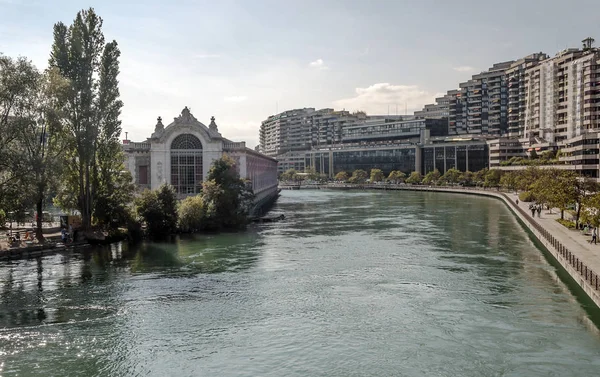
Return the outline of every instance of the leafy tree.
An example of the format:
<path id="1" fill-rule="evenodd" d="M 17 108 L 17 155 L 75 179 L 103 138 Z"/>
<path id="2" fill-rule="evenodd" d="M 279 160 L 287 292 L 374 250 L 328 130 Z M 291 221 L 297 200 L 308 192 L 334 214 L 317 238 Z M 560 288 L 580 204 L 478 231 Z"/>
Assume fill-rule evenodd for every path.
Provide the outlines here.
<path id="1" fill-rule="evenodd" d="M 573 200 L 575 204 L 577 209 L 576 216 L 576 227 L 578 227 L 580 222 L 581 214 L 585 204 L 586 200 L 591 196 L 599 192 L 600 188 L 597 182 L 584 178 L 577 177 L 573 171 L 571 177 L 575 176 L 576 179 L 570 178 L 574 188 L 574 196 Z"/>
<path id="2" fill-rule="evenodd" d="M 58 100 L 66 117 L 65 127 L 72 149 L 69 154 L 68 169 L 65 174 L 75 176 L 75 179 L 69 177 L 65 180 L 70 185 L 64 188 L 77 193 L 77 206 L 82 216 L 82 227 L 90 228 L 94 205 L 94 199 L 103 178 L 95 176 L 114 162 L 102 164 L 102 160 L 107 154 L 118 161 L 118 157 L 110 154 L 111 148 L 106 142 L 112 143 L 120 135 L 120 123 L 118 119 L 122 105 L 118 90 L 118 62 L 119 52 L 116 42 L 105 43 L 102 27 L 102 20 L 91 8 L 77 13 L 72 25 L 68 27 L 61 22 L 54 25 L 54 41 L 48 66 L 57 69 L 68 81 L 71 86 L 65 101 Z M 116 174 L 122 170 L 110 170 Z"/>
<path id="3" fill-rule="evenodd" d="M 423 178 L 422 183 L 426 185 L 437 184 L 441 177 L 441 175 L 438 169 L 434 169 L 434 170 L 427 173 Z"/>
<path id="4" fill-rule="evenodd" d="M 536 181 L 542 174 L 541 169 L 530 165 L 527 169 L 513 172 L 515 175 L 515 183 L 516 189 L 523 191 L 529 190 L 532 183 Z"/>
<path id="5" fill-rule="evenodd" d="M 175 190 L 172 186 L 164 184 L 157 189 L 152 191 L 148 190 L 143 191 L 140 196 L 136 199 L 136 207 L 138 215 L 143 219 L 147 226 L 149 236 L 154 239 L 160 239 L 175 232 L 177 227 L 177 198 Z"/>
<path id="6" fill-rule="evenodd" d="M 517 176 L 516 172 L 512 171 L 510 172 L 505 172 L 502 176 L 500 180 L 500 185 L 508 190 L 516 190 L 517 184 Z"/>
<path id="7" fill-rule="evenodd" d="M 100 175 L 101 182 L 97 187 L 96 195 L 94 199 L 94 220 L 98 225 L 107 226 L 113 228 L 129 223 L 132 219 L 130 207 L 130 203 L 134 200 L 133 194 L 135 190 L 135 186 L 130 172 L 123 170 L 121 171 L 109 171 L 105 176 Z M 118 164 L 117 160 L 114 164 Z"/>
<path id="8" fill-rule="evenodd" d="M 412 172 L 405 182 L 412 185 L 419 184 L 422 182 L 423 178 L 421 174 L 419 172 L 415 171 L 416 172 Z"/>
<path id="9" fill-rule="evenodd" d="M 27 168 L 22 173 L 21 180 L 23 193 L 27 194 L 28 198 L 27 203 L 28 207 L 35 206 L 37 215 L 36 220 L 36 237 L 40 242 L 44 241 L 42 229 L 42 215 L 45 205 L 47 196 L 58 187 L 59 178 L 62 170 L 62 160 L 65 152 L 69 145 L 64 133 L 64 129 L 62 124 L 63 116 L 54 106 L 55 102 L 52 98 L 61 98 L 67 87 L 68 83 L 54 70 L 50 70 L 46 74 L 38 76 L 36 91 L 30 92 L 29 106 L 19 117 L 20 126 L 16 129 L 17 139 L 15 140 L 22 159 Z"/>
<path id="10" fill-rule="evenodd" d="M 341 181 L 345 182 L 349 180 L 349 176 L 347 172 L 343 171 L 341 171 L 337 173 L 334 178 L 337 181 Z"/>
<path id="11" fill-rule="evenodd" d="M 31 168 L 24 159 L 23 151 L 18 144 L 18 137 L 30 121 L 31 99 L 37 97 L 41 75 L 30 61 L 24 58 L 12 59 L 0 54 L 0 207 L 9 212 L 19 211 L 29 199 L 27 187 L 30 182 L 23 182 L 23 178 L 28 177 Z"/>
<path id="12" fill-rule="evenodd" d="M 385 177 L 382 171 L 382 170 L 375 168 L 373 169 L 371 169 L 370 176 L 370 181 L 373 182 L 379 182 L 383 181 Z"/>
<path id="13" fill-rule="evenodd" d="M 406 175 L 406 174 L 401 171 L 394 170 L 389 173 L 387 180 L 394 183 L 402 182 L 405 179 Z"/>
<path id="14" fill-rule="evenodd" d="M 361 169 L 356 169 L 353 173 L 349 180 L 350 183 L 362 184 L 365 183 L 368 178 L 369 177 L 367 172 Z"/>
<path id="15" fill-rule="evenodd" d="M 119 118 L 123 104 L 119 98 L 118 79 L 119 70 L 118 59 L 120 55 L 116 42 L 106 43 L 100 62 L 98 108 L 105 109 L 99 115 L 98 121 L 99 125 L 96 143 L 96 162 L 94 166 L 93 177 L 94 194 L 93 199 L 93 209 L 94 219 L 101 225 L 117 225 L 126 222 L 128 212 L 127 207 L 132 200 L 135 187 L 131 174 L 126 171 L 124 164 L 124 156 L 119 140 L 122 130 Z"/>
<path id="16" fill-rule="evenodd" d="M 309 168 L 305 169 L 304 173 L 307 174 L 306 177 L 307 179 L 311 181 L 315 181 L 319 180 L 320 176 L 319 173 L 317 173 L 316 169 L 311 167 L 312 168 Z"/>
<path id="17" fill-rule="evenodd" d="M 201 195 L 196 195 L 185 198 L 180 204 L 178 212 L 178 219 L 179 229 L 184 232 L 196 232 L 203 228 L 206 214 L 205 211 L 203 199 Z"/>
<path id="18" fill-rule="evenodd" d="M 215 229 L 228 228 L 233 229 L 242 228 L 247 225 L 250 212 L 253 206 L 254 196 L 248 182 L 241 179 L 236 169 L 234 160 L 225 154 L 223 157 L 214 161 L 206 180 L 203 184 L 203 190 L 202 194 L 206 216 L 206 227 L 210 229 Z"/>
<path id="19" fill-rule="evenodd" d="M 585 210 L 581 212 L 581 222 L 590 224 L 595 227 L 600 226 L 600 193 L 596 192 L 587 196 L 584 201 Z"/>
<path id="20" fill-rule="evenodd" d="M 471 186 L 473 183 L 474 177 L 474 173 L 470 171 L 467 170 L 467 171 L 461 173 L 459 177 L 459 182 L 464 186 Z"/>
<path id="21" fill-rule="evenodd" d="M 454 168 L 450 168 L 452 169 L 447 170 L 441 178 L 441 180 L 451 185 L 455 185 L 460 181 L 461 173 L 458 169 Z"/>
<path id="22" fill-rule="evenodd" d="M 282 176 L 280 177 L 282 181 L 296 181 L 298 176 L 297 174 L 298 174 L 296 170 L 294 169 L 289 169 L 280 175 Z"/>
<path id="23" fill-rule="evenodd" d="M 499 187 L 502 174 L 502 171 L 498 169 L 490 169 L 485 173 L 484 186 L 487 187 Z"/>
<path id="24" fill-rule="evenodd" d="M 477 186 L 483 186 L 485 182 L 485 178 L 488 171 L 487 167 L 478 171 L 473 174 L 473 183 Z"/>

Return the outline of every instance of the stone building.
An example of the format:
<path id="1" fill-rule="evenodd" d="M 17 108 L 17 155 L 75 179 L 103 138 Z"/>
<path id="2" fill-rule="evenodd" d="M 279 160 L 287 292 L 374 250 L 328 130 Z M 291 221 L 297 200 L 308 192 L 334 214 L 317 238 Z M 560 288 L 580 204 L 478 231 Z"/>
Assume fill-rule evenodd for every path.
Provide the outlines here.
<path id="1" fill-rule="evenodd" d="M 174 121 L 165 127 L 160 116 L 151 137 L 142 142 L 132 142 L 124 139 L 123 148 L 126 158 L 125 165 L 132 174 L 135 183 L 142 188 L 155 189 L 164 183 L 172 184 L 180 198 L 200 192 L 202 182 L 207 176 L 213 162 L 225 154 L 233 158 L 241 177 L 250 180 L 256 199 L 257 207 L 277 196 L 277 160 L 246 147 L 245 142 L 234 142 L 223 137 L 220 133 L 213 116 L 208 127 L 196 119 L 186 106 L 179 116 L 174 118 Z"/>

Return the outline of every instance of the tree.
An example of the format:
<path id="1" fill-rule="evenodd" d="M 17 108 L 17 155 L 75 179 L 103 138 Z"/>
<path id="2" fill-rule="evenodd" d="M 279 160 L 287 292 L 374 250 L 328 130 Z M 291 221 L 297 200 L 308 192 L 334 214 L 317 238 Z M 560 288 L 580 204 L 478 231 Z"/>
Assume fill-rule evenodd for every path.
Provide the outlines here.
<path id="1" fill-rule="evenodd" d="M 201 195 L 196 195 L 185 198 L 180 204 L 178 211 L 178 225 L 180 230 L 184 232 L 196 232 L 203 228 L 206 214 L 205 211 L 203 199 Z"/>
<path id="2" fill-rule="evenodd" d="M 516 172 L 512 171 L 510 172 L 505 172 L 502 176 L 499 183 L 503 187 L 511 191 L 516 190 L 517 184 L 517 177 Z"/>
<path id="3" fill-rule="evenodd" d="M 27 177 L 31 167 L 24 161 L 23 150 L 18 145 L 18 138 L 22 129 L 26 128 L 30 121 L 30 114 L 32 106 L 31 99 L 38 95 L 41 76 L 31 62 L 24 58 L 12 59 L 0 54 L 0 207 L 8 212 L 21 210 L 25 202 L 29 200 L 27 187 L 29 183 L 23 184 L 22 179 Z"/>
<path id="4" fill-rule="evenodd" d="M 349 180 L 350 183 L 362 184 L 365 183 L 369 176 L 368 176 L 367 172 L 361 169 L 356 169 L 353 173 Z"/>
<path id="5" fill-rule="evenodd" d="M 528 169 L 513 172 L 512 174 L 515 174 L 515 185 L 517 190 L 524 191 L 528 191 L 532 183 L 539 179 L 542 173 L 540 168 L 535 167 L 531 166 L 527 168 Z"/>
<path id="6" fill-rule="evenodd" d="M 308 180 L 313 181 L 317 181 L 319 178 L 320 177 L 315 168 L 312 167 L 310 168 L 305 169 L 304 173 L 307 174 L 306 177 Z"/>
<path id="7" fill-rule="evenodd" d="M 471 186 L 473 183 L 474 177 L 474 173 L 470 171 L 467 170 L 467 171 L 461 173 L 461 174 L 459 177 L 459 182 L 464 186 Z"/>
<path id="8" fill-rule="evenodd" d="M 297 171 L 294 169 L 289 169 L 280 175 L 282 176 L 280 177 L 282 181 L 296 181 L 297 179 Z"/>
<path id="9" fill-rule="evenodd" d="M 26 168 L 22 173 L 21 181 L 24 192 L 27 196 L 26 204 L 30 208 L 35 205 L 36 213 L 36 238 L 41 242 L 45 241 L 42 230 L 43 212 L 50 191 L 56 191 L 63 166 L 62 161 L 65 152 L 69 144 L 64 132 L 62 113 L 56 109 L 54 98 L 62 98 L 63 94 L 69 85 L 55 70 L 48 70 L 46 74 L 38 76 L 37 89 L 30 94 L 28 109 L 20 115 L 20 126 L 15 130 L 17 135 L 16 143 Z"/>
<path id="10" fill-rule="evenodd" d="M 394 183 L 402 182 L 405 179 L 406 175 L 406 174 L 400 171 L 394 170 L 389 173 L 387 180 Z"/>
<path id="11" fill-rule="evenodd" d="M 175 190 L 172 186 L 164 184 L 155 190 L 145 190 L 136 200 L 136 207 L 138 215 L 143 219 L 147 226 L 149 236 L 154 239 L 161 239 L 175 232 L 177 227 L 177 198 Z"/>
<path id="12" fill-rule="evenodd" d="M 419 172 L 415 171 L 416 172 L 412 172 L 405 182 L 412 185 L 419 184 L 422 182 L 423 178 L 421 174 Z"/>
<path id="13" fill-rule="evenodd" d="M 62 108 L 66 115 L 66 129 L 72 149 L 68 155 L 68 169 L 65 174 L 75 176 L 75 179 L 66 178 L 66 183 L 75 185 L 64 188 L 77 193 L 77 205 L 82 217 L 82 226 L 88 229 L 91 225 L 95 196 L 102 181 L 97 175 L 103 168 L 98 162 L 98 157 L 102 160 L 102 144 L 109 140 L 111 144 L 120 135 L 120 123 L 118 119 L 122 103 L 118 100 L 119 94 L 117 84 L 119 51 L 115 41 L 105 44 L 102 28 L 102 20 L 92 8 L 77 13 L 72 25 L 68 27 L 61 22 L 54 25 L 54 40 L 48 66 L 56 69 L 69 81 L 70 87 L 67 98 L 61 102 Z M 112 173 L 119 174 L 120 170 L 109 168 Z M 118 155 L 110 157 L 118 160 Z M 110 147 L 104 150 L 109 154 Z"/>
<path id="14" fill-rule="evenodd" d="M 383 181 L 385 177 L 382 171 L 382 170 L 375 168 L 373 169 L 371 169 L 370 176 L 370 181 L 373 182 L 379 182 Z"/>
<path id="15" fill-rule="evenodd" d="M 341 181 L 345 182 L 349 180 L 349 176 L 347 172 L 343 171 L 341 171 L 337 173 L 334 178 L 337 181 Z"/>
<path id="16" fill-rule="evenodd" d="M 115 41 L 106 44 L 100 61 L 99 78 L 98 109 L 104 109 L 98 115 L 98 131 L 96 143 L 97 150 L 93 174 L 93 208 L 94 220 L 100 225 L 115 225 L 126 223 L 128 211 L 128 204 L 132 201 L 135 188 L 131 174 L 125 170 L 124 157 L 119 138 L 122 130 L 119 118 L 123 104 L 119 98 L 118 79 L 119 69 L 118 60 L 120 52 Z"/>
<path id="17" fill-rule="evenodd" d="M 499 187 L 502 174 L 502 173 L 503 172 L 498 169 L 490 169 L 485 173 L 484 184 L 485 187 Z"/>
<path id="18" fill-rule="evenodd" d="M 488 169 L 486 168 L 484 168 L 478 171 L 473 174 L 473 183 L 477 186 L 483 186 L 485 182 L 485 178 L 488 171 Z"/>
<path id="19" fill-rule="evenodd" d="M 437 184 L 441 176 L 439 170 L 435 169 L 434 170 L 427 173 L 424 177 L 422 181 L 422 183 L 426 185 Z"/>
<path id="20" fill-rule="evenodd" d="M 461 172 L 457 169 L 456 168 L 452 168 L 448 170 L 447 170 L 441 178 L 441 180 L 451 185 L 456 185 L 459 181 L 461 176 Z"/>
<path id="21" fill-rule="evenodd" d="M 235 161 L 225 154 L 224 156 L 219 159 L 215 160 L 203 185 L 203 190 L 202 194 L 206 216 L 206 227 L 215 230 L 225 228 L 233 229 L 242 228 L 246 226 L 248 222 L 248 218 L 254 202 L 254 196 L 248 182 L 241 179 L 235 167 Z"/>

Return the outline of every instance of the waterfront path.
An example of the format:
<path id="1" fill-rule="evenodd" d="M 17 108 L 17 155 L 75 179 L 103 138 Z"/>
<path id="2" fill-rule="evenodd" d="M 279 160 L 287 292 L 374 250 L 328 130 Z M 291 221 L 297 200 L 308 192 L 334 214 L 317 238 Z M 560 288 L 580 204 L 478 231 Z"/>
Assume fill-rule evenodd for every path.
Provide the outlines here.
<path id="1" fill-rule="evenodd" d="M 532 219 L 550 233 L 581 260 L 589 268 L 596 272 L 600 273 L 600 244 L 596 244 L 590 243 L 591 235 L 585 235 L 580 231 L 573 229 L 569 229 L 556 221 L 560 216 L 560 210 L 554 209 L 551 211 L 543 210 L 540 217 L 536 217 Z M 531 214 L 528 208 L 530 203 L 519 201 L 519 207 Z M 514 203 L 518 196 L 514 194 L 506 194 L 511 199 Z M 569 214 L 565 213 L 565 219 L 569 219 Z"/>

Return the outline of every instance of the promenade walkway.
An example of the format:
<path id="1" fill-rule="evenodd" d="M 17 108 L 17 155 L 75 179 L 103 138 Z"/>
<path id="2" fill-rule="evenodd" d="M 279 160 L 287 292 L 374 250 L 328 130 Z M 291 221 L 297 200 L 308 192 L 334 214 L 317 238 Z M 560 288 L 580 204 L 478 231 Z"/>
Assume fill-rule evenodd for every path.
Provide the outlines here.
<path id="1" fill-rule="evenodd" d="M 557 239 L 583 262 L 589 268 L 595 272 L 600 273 L 600 243 L 596 244 L 590 243 L 591 235 L 585 235 L 580 231 L 567 228 L 556 221 L 560 216 L 560 210 L 554 208 L 552 211 L 542 210 L 540 218 L 537 216 L 532 219 L 536 222 Z M 526 211 L 531 215 L 531 211 L 529 211 L 529 203 L 519 202 L 519 207 Z M 518 196 L 514 194 L 506 194 L 511 198 L 514 203 Z M 569 219 L 569 215 L 565 213 L 565 219 Z"/>

